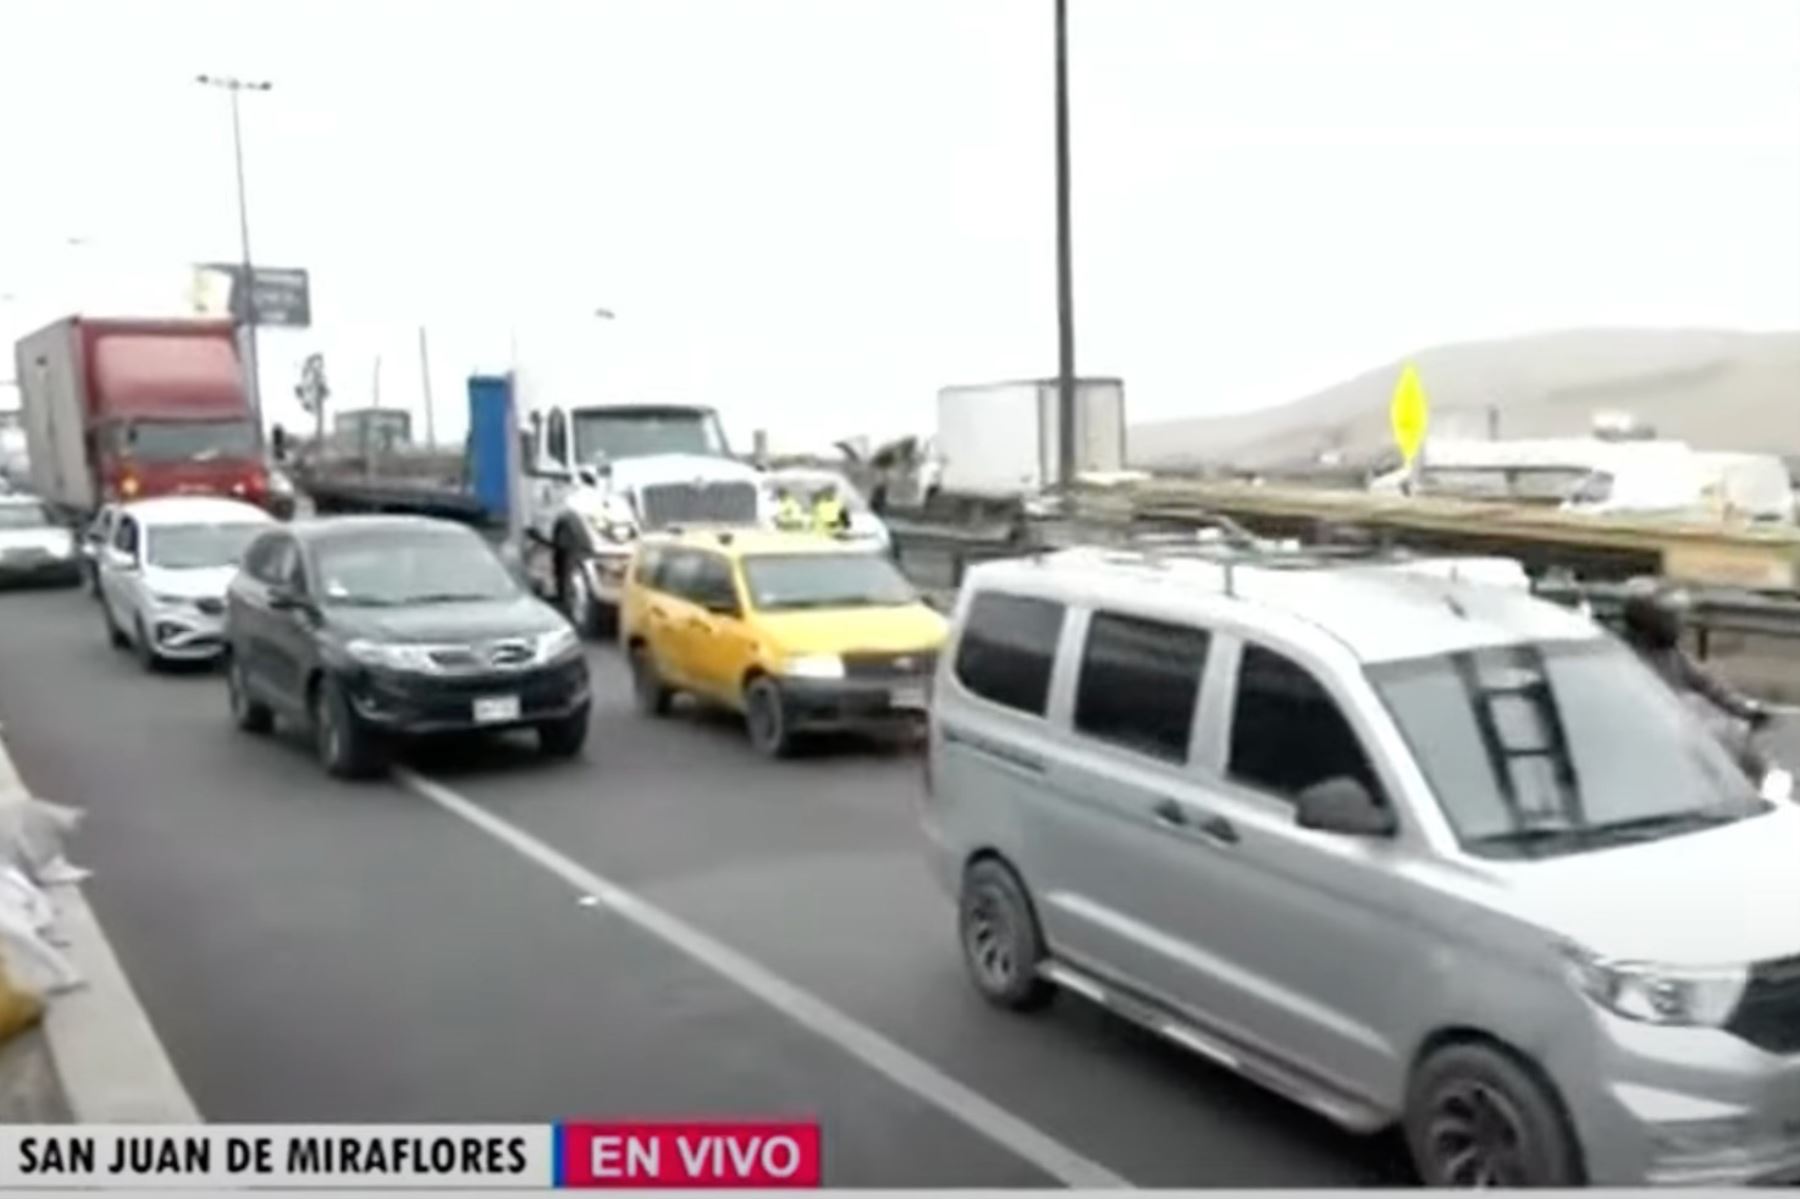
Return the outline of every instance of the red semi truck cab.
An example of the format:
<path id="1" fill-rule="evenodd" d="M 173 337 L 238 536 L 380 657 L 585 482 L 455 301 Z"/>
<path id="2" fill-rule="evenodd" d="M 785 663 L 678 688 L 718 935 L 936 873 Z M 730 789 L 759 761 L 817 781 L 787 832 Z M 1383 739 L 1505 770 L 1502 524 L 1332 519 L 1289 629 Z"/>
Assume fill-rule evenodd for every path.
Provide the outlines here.
<path id="1" fill-rule="evenodd" d="M 45 499 L 74 512 L 90 512 L 104 502 L 174 494 L 201 494 L 235 498 L 266 506 L 269 501 L 268 471 L 250 407 L 233 327 L 227 321 L 72 317 L 57 322 L 19 341 L 16 366 L 33 488 Z"/>

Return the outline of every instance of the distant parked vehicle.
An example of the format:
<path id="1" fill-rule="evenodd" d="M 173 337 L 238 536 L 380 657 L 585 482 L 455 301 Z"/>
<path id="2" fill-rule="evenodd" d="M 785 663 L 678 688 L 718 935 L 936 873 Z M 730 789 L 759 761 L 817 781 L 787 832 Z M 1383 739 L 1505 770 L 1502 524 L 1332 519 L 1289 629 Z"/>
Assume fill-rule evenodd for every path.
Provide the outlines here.
<path id="1" fill-rule="evenodd" d="M 273 521 L 258 507 L 230 500 L 168 497 L 122 505 L 109 514 L 110 539 L 96 552 L 95 569 L 105 631 L 114 647 L 134 649 L 148 671 L 172 661 L 202 661 L 216 658 L 223 649 L 222 624 L 225 591 L 249 542 Z"/>
<path id="2" fill-rule="evenodd" d="M 0 492 L 0 583 L 53 582 L 67 585 L 77 583 L 80 577 L 80 563 L 74 531 L 59 521 L 49 507 L 36 497 Z"/>

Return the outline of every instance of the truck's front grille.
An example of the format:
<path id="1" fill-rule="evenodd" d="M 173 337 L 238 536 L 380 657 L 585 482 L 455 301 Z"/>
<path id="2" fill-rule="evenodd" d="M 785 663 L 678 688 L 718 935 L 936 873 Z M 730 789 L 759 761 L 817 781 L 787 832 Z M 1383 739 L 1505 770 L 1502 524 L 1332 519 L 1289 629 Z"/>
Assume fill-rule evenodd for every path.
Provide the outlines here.
<path id="1" fill-rule="evenodd" d="M 641 508 L 645 526 L 652 529 L 684 524 L 712 524 L 743 525 L 754 524 L 758 518 L 758 493 L 754 484 L 747 482 L 658 483 L 641 489 Z"/>
<path id="2" fill-rule="evenodd" d="M 1753 968 L 1744 994 L 1726 1027 L 1731 1032 L 1747 1042 L 1771 1053 L 1788 1054 L 1800 1052 L 1800 956 L 1756 964 Z"/>

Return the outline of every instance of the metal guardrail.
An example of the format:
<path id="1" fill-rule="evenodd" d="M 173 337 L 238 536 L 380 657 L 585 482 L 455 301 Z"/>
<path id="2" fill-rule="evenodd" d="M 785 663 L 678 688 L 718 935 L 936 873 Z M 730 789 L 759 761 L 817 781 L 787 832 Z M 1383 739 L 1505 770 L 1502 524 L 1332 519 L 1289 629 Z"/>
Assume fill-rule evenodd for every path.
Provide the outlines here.
<path id="1" fill-rule="evenodd" d="M 955 593 L 968 567 L 981 562 L 1021 556 L 1043 549 L 1041 545 L 956 530 L 913 525 L 893 525 L 897 562 L 918 587 L 930 593 Z M 1714 634 L 1759 636 L 1785 640 L 1800 639 L 1800 593 L 1772 593 L 1686 585 L 1692 603 L 1689 621 L 1697 636 L 1701 657 L 1706 655 Z M 1571 605 L 1583 604 L 1601 621 L 1616 623 L 1625 593 L 1624 583 L 1590 583 L 1550 576 L 1534 583 L 1534 593 L 1550 601 Z"/>

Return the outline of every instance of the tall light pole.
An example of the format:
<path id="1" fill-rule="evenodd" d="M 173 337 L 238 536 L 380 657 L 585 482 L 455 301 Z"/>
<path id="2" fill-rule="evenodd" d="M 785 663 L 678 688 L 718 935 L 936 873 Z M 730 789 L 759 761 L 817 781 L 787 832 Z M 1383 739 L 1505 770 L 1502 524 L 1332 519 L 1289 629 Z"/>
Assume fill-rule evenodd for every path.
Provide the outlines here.
<path id="1" fill-rule="evenodd" d="M 1071 217 L 1070 152 L 1067 52 L 1067 0 L 1054 0 L 1055 42 L 1055 164 L 1058 342 L 1058 419 L 1059 479 L 1062 489 L 1071 489 L 1075 483 L 1077 427 Z"/>
<path id="2" fill-rule="evenodd" d="M 239 318 L 244 328 L 247 388 L 255 433 L 259 447 L 263 439 L 263 416 L 261 402 L 253 269 L 246 191 L 239 97 L 243 91 L 268 92 L 273 84 L 266 80 L 247 80 L 236 77 L 201 74 L 195 78 L 200 85 L 222 88 L 229 93 L 240 226 L 241 266 Z"/>

